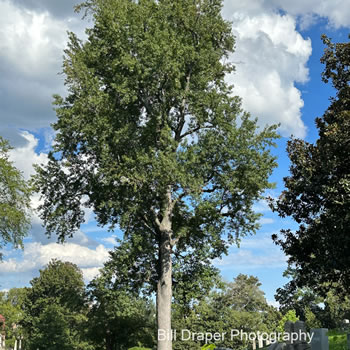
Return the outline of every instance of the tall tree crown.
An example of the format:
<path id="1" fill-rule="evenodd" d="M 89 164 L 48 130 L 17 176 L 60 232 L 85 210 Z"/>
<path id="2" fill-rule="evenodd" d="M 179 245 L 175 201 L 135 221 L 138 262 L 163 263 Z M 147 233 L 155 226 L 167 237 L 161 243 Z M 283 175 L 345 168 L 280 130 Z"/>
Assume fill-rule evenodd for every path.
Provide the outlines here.
<path id="1" fill-rule="evenodd" d="M 107 225 L 113 229 L 117 225 L 124 231 L 126 240 L 122 249 L 125 260 L 137 259 L 137 268 L 144 274 L 157 270 L 146 261 L 154 261 L 154 247 L 158 245 L 165 218 L 171 220 L 173 253 L 197 249 L 201 256 L 197 262 L 204 258 L 214 258 L 227 250 L 227 243 L 256 230 L 258 215 L 253 212 L 252 205 L 270 185 L 268 178 L 275 164 L 270 148 L 276 135 L 274 127 L 268 127 L 257 133 L 257 122 L 241 109 L 240 98 L 232 96 L 231 87 L 225 82 L 224 75 L 234 69 L 227 59 L 235 46 L 230 24 L 221 17 L 222 0 L 171 1 L 91 0 L 77 7 L 93 18 L 93 26 L 87 30 L 87 41 L 81 41 L 71 32 L 63 66 L 69 95 L 65 98 L 56 95 L 55 102 L 58 119 L 54 126 L 57 133 L 56 142 L 48 166 L 39 168 L 36 183 L 44 199 L 41 211 L 48 233 L 56 232 L 62 240 L 78 228 L 84 217 L 81 205 L 92 207 L 100 225 Z M 189 262 L 193 257 L 187 255 L 181 257 Z M 222 233 L 227 233 L 228 241 L 222 237 Z"/>

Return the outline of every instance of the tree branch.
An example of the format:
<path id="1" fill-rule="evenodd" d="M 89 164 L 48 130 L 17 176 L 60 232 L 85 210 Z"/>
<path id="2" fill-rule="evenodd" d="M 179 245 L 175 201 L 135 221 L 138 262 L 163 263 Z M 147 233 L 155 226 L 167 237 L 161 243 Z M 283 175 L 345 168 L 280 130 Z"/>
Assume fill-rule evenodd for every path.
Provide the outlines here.
<path id="1" fill-rule="evenodd" d="M 185 124 L 185 113 L 186 101 L 186 97 L 190 89 L 190 82 L 192 69 L 192 65 L 189 70 L 189 72 L 186 78 L 186 85 L 183 98 L 182 100 L 180 114 L 179 123 L 175 133 L 175 139 L 176 141 L 180 141 L 181 139 L 181 133 L 183 128 Z"/>
<path id="2" fill-rule="evenodd" d="M 213 129 L 216 127 L 213 125 L 207 126 L 203 126 L 199 125 L 197 127 L 190 130 L 189 130 L 183 134 L 181 135 L 180 136 L 180 140 L 187 136 L 188 136 L 202 129 Z"/>

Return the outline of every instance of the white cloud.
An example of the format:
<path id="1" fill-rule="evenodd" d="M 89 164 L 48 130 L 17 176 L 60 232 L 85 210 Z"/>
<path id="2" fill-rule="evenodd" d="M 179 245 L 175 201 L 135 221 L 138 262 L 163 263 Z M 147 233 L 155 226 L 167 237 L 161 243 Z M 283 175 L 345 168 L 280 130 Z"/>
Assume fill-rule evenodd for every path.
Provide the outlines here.
<path id="1" fill-rule="evenodd" d="M 57 74 L 62 71 L 62 62 L 63 52 L 67 42 L 67 29 L 76 27 L 76 20 L 66 20 L 53 18 L 48 12 L 38 12 L 22 7 L 17 7 L 12 1 L 0 0 L 0 73 L 2 78 L 0 82 L 0 103 L 2 107 L 0 113 L 3 130 L 10 126 L 16 128 L 34 129 L 48 127 L 55 117 L 52 107 L 52 94 L 57 93 L 64 94 L 65 90 L 63 82 L 64 77 Z"/>
<path id="2" fill-rule="evenodd" d="M 111 245 L 116 246 L 118 243 L 116 239 L 117 237 L 116 235 L 112 235 L 112 236 L 105 238 L 103 238 L 100 240 L 106 243 Z"/>
<path id="3" fill-rule="evenodd" d="M 302 37 L 297 28 L 304 29 L 314 24 L 322 17 L 326 18 L 329 25 L 336 28 L 343 27 L 350 27 L 350 0 L 311 0 L 307 1 L 301 0 L 292 1 L 278 0 L 252 0 L 244 2 L 225 0 L 224 16 L 233 23 L 233 31 L 236 36 L 236 51 L 232 57 L 232 61 L 236 63 L 236 73 L 231 75 L 228 80 L 235 85 L 234 92 L 243 98 L 243 107 L 259 120 L 261 125 L 276 123 L 281 123 L 280 131 L 285 137 L 291 134 L 302 138 L 306 136 L 307 129 L 301 118 L 301 110 L 304 104 L 301 93 L 294 83 L 305 83 L 308 79 L 307 63 L 311 53 L 311 41 Z"/>
<path id="4" fill-rule="evenodd" d="M 309 1 L 301 0 L 286 1 L 284 0 L 273 0 L 272 2 L 276 6 L 293 15 L 298 16 L 304 17 L 308 17 L 316 15 L 327 18 L 330 25 L 336 28 L 343 27 L 350 27 L 350 4 L 349 0 L 307 0 Z M 264 0 L 267 1 L 272 1 L 270 0 Z"/>
<path id="5" fill-rule="evenodd" d="M 247 237 L 243 238 L 239 248 L 235 247 L 230 247 L 228 256 L 223 256 L 222 259 L 215 259 L 214 264 L 221 269 L 225 269 L 229 268 L 234 270 L 266 268 L 287 267 L 287 258 L 280 249 L 276 246 L 272 240 L 271 235 L 277 232 L 270 232 L 268 233 L 262 233 L 256 236 Z"/>
<path id="6" fill-rule="evenodd" d="M 247 268 L 249 269 L 266 268 L 287 267 L 287 259 L 282 253 L 270 251 L 267 255 L 256 254 L 249 250 L 240 249 L 236 252 L 231 253 L 227 256 L 220 259 L 215 259 L 214 264 L 218 267 L 222 269 L 228 268 L 233 269 L 238 269 Z"/>
<path id="7" fill-rule="evenodd" d="M 270 218 L 262 217 L 259 221 L 260 224 L 263 225 L 270 224 L 274 223 L 274 219 Z"/>
<path id="8" fill-rule="evenodd" d="M 21 136 L 27 141 L 25 145 L 15 148 L 10 151 L 10 160 L 13 161 L 15 166 L 22 171 L 25 178 L 29 179 L 30 175 L 33 175 L 35 171 L 34 172 L 33 164 L 46 164 L 48 161 L 47 154 L 43 153 L 37 153 L 36 149 L 38 145 L 38 140 L 30 133 L 25 131 L 21 133 Z"/>
<path id="9" fill-rule="evenodd" d="M 278 309 L 279 309 L 280 305 L 280 303 L 275 300 L 267 300 L 267 303 L 272 306 Z"/>
<path id="10" fill-rule="evenodd" d="M 300 20 L 304 20 L 309 21 L 309 25 L 315 23 L 317 17 L 322 17 L 326 18 L 330 25 L 336 28 L 343 27 L 350 27 L 350 5 L 349 0 L 295 0 L 291 1 L 283 0 L 250 0 L 245 2 L 239 1 L 225 0 L 225 8 L 232 12 L 244 12 L 253 15 L 258 15 L 264 12 L 273 12 L 277 13 L 279 10 L 283 10 L 291 15 L 301 17 Z"/>
<path id="11" fill-rule="evenodd" d="M 65 47 L 67 35 L 66 34 L 67 26 L 64 22 L 54 19 L 47 13 L 40 13 L 15 7 L 10 1 L 0 1 L 0 21 L 1 25 L 0 32 L 0 48 L 2 57 L 9 66 L 11 66 L 16 75 L 23 75 L 30 78 L 41 79 L 47 80 L 47 74 L 51 74 L 60 67 L 62 56 L 62 49 Z"/>
<path id="12" fill-rule="evenodd" d="M 293 17 L 262 8 L 260 3 L 260 13 L 258 13 L 259 3 L 254 1 L 252 6 L 247 9 L 230 4 L 225 9 L 225 16 L 233 21 L 233 32 L 236 37 L 236 50 L 231 59 L 236 64 L 236 72 L 228 76 L 228 81 L 234 85 L 234 93 L 243 98 L 243 108 L 251 113 L 253 117 L 258 117 L 261 125 L 277 123 L 281 124 L 280 130 L 284 136 L 294 135 L 300 137 L 306 137 L 306 128 L 301 118 L 301 109 L 304 104 L 300 92 L 295 86 L 295 82 L 304 83 L 308 80 L 308 70 L 306 65 L 312 51 L 311 46 L 311 41 L 302 37 L 296 30 L 296 22 Z"/>
<path id="13" fill-rule="evenodd" d="M 27 273 L 36 271 L 46 265 L 53 259 L 57 259 L 74 263 L 86 271 L 86 277 L 90 277 L 93 275 L 93 271 L 98 272 L 98 270 L 109 257 L 108 250 L 102 245 L 97 246 L 94 250 L 74 243 L 68 243 L 62 244 L 52 243 L 45 245 L 37 242 L 35 243 L 29 243 L 25 245 L 25 248 L 22 254 L 22 259 L 16 258 L 5 259 L 1 264 L 0 275 Z"/>
<path id="14" fill-rule="evenodd" d="M 48 0 L 11 0 L 15 3 L 20 7 L 34 10 L 37 12 L 44 12 L 49 11 L 53 16 L 58 17 L 72 16 L 74 12 L 73 11 L 73 6 L 77 4 L 83 2 L 78 0 Z"/>
<path id="15" fill-rule="evenodd" d="M 84 268 L 80 269 L 82 270 L 85 282 L 87 283 L 99 275 L 100 271 L 100 267 L 93 267 L 91 268 Z"/>
<path id="16" fill-rule="evenodd" d="M 271 237 L 272 233 L 268 233 L 270 234 L 266 234 L 263 236 L 259 235 L 257 236 L 249 237 L 242 239 L 240 246 L 243 249 L 247 249 L 258 248 L 260 252 L 264 251 L 268 252 L 267 253 L 272 251 L 273 250 L 278 250 L 273 242 Z"/>

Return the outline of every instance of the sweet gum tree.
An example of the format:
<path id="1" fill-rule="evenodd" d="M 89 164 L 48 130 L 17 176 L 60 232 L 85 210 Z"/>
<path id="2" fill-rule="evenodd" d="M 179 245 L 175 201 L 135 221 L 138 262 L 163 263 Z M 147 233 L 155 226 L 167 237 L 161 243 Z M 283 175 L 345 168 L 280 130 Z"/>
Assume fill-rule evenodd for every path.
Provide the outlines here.
<path id="1" fill-rule="evenodd" d="M 210 260 L 227 252 L 228 246 L 242 236 L 256 231 L 258 215 L 252 210 L 252 205 L 270 185 L 267 179 L 276 163 L 269 150 L 276 136 L 274 126 L 258 131 L 256 121 L 241 109 L 240 98 L 231 96 L 231 88 L 224 80 L 225 75 L 234 69 L 226 60 L 235 47 L 230 25 L 221 16 L 222 0 L 181 0 L 177 1 L 153 0 L 90 0 L 77 7 L 92 18 L 92 27 L 86 30 L 87 39 L 82 41 L 73 33 L 69 33 L 69 45 L 65 52 L 63 71 L 66 77 L 67 97 L 55 96 L 57 121 L 53 126 L 57 133 L 54 149 L 48 164 L 37 169 L 36 184 L 42 195 L 43 203 L 40 209 L 48 234 L 56 233 L 61 241 L 74 232 L 84 220 L 83 206 L 93 208 L 98 223 L 111 229 L 119 228 L 124 232 L 123 249 L 125 263 L 119 274 L 125 273 L 134 286 L 147 285 L 156 292 L 158 329 L 161 333 L 171 330 L 172 270 L 184 261 L 200 270 L 209 265 Z M 158 340 L 158 350 L 171 350 L 171 338 Z"/>

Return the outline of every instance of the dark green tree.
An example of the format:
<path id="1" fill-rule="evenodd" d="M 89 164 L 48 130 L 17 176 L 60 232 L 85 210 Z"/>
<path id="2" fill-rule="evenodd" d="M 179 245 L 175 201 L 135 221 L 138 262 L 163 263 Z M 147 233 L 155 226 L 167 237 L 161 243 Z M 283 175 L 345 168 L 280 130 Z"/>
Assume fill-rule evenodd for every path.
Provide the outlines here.
<path id="1" fill-rule="evenodd" d="M 8 142 L 0 136 L 0 219 L 0 249 L 6 244 L 11 243 L 15 248 L 22 247 L 22 241 L 27 232 L 30 227 L 30 188 L 24 179 L 20 171 L 14 167 L 13 163 L 9 159 L 9 152 L 11 148 Z M 0 250 L 0 261 L 2 257 L 2 254 Z"/>
<path id="2" fill-rule="evenodd" d="M 87 318 L 88 309 L 82 273 L 77 266 L 71 263 L 57 260 L 53 260 L 42 270 L 40 270 L 40 276 L 35 278 L 30 283 L 32 288 L 28 288 L 26 298 L 24 302 L 24 310 L 25 316 L 21 322 L 26 334 L 26 346 L 31 350 L 87 350 L 92 348 L 86 340 Z"/>
<path id="3" fill-rule="evenodd" d="M 227 59 L 235 46 L 230 24 L 221 17 L 222 0 L 141 0 L 87 0 L 79 8 L 92 17 L 93 25 L 87 31 L 87 39 L 83 42 L 70 32 L 64 63 L 68 96 L 54 98 L 58 120 L 53 126 L 57 133 L 54 150 L 47 165 L 37 169 L 36 185 L 42 195 L 41 215 L 48 233 L 56 233 L 61 240 L 74 233 L 84 219 L 82 206 L 93 208 L 99 224 L 114 229 L 117 225 L 124 233 L 123 251 L 125 264 L 121 271 L 134 286 L 146 285 L 157 294 L 157 320 L 159 332 L 171 330 L 172 272 L 180 258 L 189 264 L 192 254 L 196 263 L 209 266 L 212 259 L 227 252 L 228 246 L 243 236 L 255 232 L 259 215 L 252 210 L 252 205 L 270 185 L 267 179 L 276 164 L 269 150 L 276 136 L 274 127 L 268 127 L 259 132 L 256 121 L 241 109 L 240 98 L 232 96 L 232 88 L 225 83 L 225 75 L 234 69 Z M 171 350 L 171 340 L 158 342 L 158 349 Z"/>
<path id="4" fill-rule="evenodd" d="M 101 275 L 93 280 L 88 286 L 88 290 L 91 307 L 88 316 L 89 323 L 88 328 L 88 334 L 94 345 L 94 349 L 99 350 L 126 350 L 136 345 L 153 348 L 156 343 L 156 322 L 155 307 L 152 301 L 119 288 L 117 284 L 112 282 L 107 271 L 102 270 Z"/>
<path id="5" fill-rule="evenodd" d="M 350 88 L 350 72 L 349 68 L 350 58 L 350 42 L 333 44 L 328 37 L 323 36 L 323 41 L 326 46 L 321 62 L 325 64 L 325 69 L 322 76 L 325 83 L 331 81 L 336 91 L 336 96 L 331 98 L 331 104 L 322 117 L 316 119 L 316 124 L 319 131 L 319 137 L 314 145 L 299 139 L 289 140 L 287 149 L 291 163 L 290 175 L 284 179 L 286 188 L 273 206 L 281 217 L 291 216 L 300 225 L 295 232 L 289 229 L 281 231 L 281 237 L 273 236 L 275 241 L 289 257 L 289 263 L 296 268 L 297 273 L 294 282 L 295 286 L 300 287 L 308 286 L 319 290 L 324 296 L 329 289 L 336 288 L 338 293 L 347 291 L 350 284 L 350 237 L 349 233 L 350 221 Z"/>

